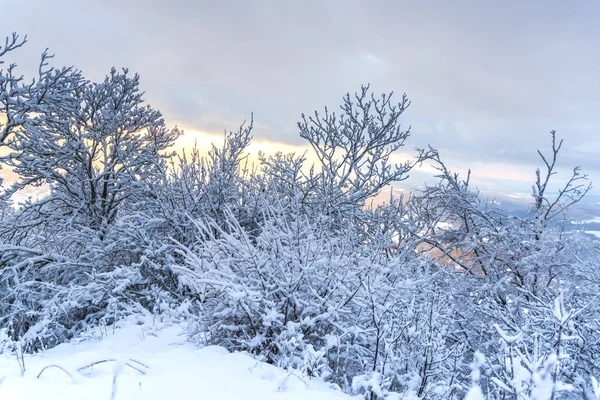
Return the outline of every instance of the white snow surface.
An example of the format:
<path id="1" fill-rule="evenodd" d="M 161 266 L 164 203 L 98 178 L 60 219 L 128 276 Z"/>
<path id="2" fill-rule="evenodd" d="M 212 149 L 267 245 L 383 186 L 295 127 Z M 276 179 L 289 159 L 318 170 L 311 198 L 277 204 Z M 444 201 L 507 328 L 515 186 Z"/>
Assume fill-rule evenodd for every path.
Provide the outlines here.
<path id="1" fill-rule="evenodd" d="M 347 400 L 352 398 L 322 381 L 302 376 L 256 360 L 244 353 L 230 353 L 222 347 L 211 346 L 201 348 L 187 341 L 184 331 L 180 326 L 172 325 L 157 329 L 147 325 L 137 325 L 131 322 L 123 324 L 117 329 L 107 328 L 101 338 L 93 338 L 62 344 L 52 349 L 24 358 L 26 371 L 23 377 L 15 355 L 5 351 L 0 356 L 0 399 L 91 400 L 154 400 L 187 399 L 286 400 Z M 46 367 L 51 365 L 59 366 L 71 375 L 56 367 L 48 367 L 38 380 L 37 375 Z M 112 360 L 79 370 L 86 365 L 108 359 Z M 135 370 L 131 366 L 144 371 L 145 375 Z"/>
<path id="2" fill-rule="evenodd" d="M 588 230 L 586 230 L 585 233 L 596 236 L 598 238 L 600 238 L 600 231 Z"/>

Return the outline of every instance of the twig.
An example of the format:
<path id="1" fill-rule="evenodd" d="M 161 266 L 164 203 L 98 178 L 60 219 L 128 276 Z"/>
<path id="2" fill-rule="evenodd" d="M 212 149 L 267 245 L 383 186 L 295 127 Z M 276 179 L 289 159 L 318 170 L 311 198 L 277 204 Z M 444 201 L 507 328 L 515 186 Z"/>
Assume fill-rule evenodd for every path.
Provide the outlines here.
<path id="1" fill-rule="evenodd" d="M 109 362 L 114 362 L 117 360 L 115 359 L 105 359 L 107 360 L 102 360 L 94 362 L 84 366 L 77 369 L 78 372 L 92 367 L 98 364 Z M 126 365 L 131 368 L 139 372 L 143 375 L 147 374 L 143 370 L 136 367 L 126 362 L 126 363 L 123 364 Z M 128 360 L 135 363 L 136 363 L 146 368 L 150 368 L 149 367 L 142 363 L 138 361 L 131 359 Z"/>
<path id="2" fill-rule="evenodd" d="M 67 370 L 60 366 L 58 365 L 52 364 L 44 367 L 39 373 L 36 378 L 39 379 L 45 370 L 49 369 L 50 368 L 57 368 L 65 373 L 72 379 L 73 379 L 73 377 Z"/>

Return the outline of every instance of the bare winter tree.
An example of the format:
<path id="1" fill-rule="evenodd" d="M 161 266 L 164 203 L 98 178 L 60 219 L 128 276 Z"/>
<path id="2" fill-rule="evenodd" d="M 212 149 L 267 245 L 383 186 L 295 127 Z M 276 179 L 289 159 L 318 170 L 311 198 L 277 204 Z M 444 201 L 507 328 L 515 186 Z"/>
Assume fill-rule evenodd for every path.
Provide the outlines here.
<path id="1" fill-rule="evenodd" d="M 531 244 L 523 245 L 523 238 L 529 234 L 529 239 L 540 239 L 541 233 L 555 216 L 562 215 L 574 204 L 581 200 L 592 186 L 587 181 L 587 176 L 581 172 L 579 167 L 574 167 L 572 175 L 554 197 L 550 195 L 548 187 L 552 177 L 556 174 L 556 164 L 563 140 L 557 143 L 556 134 L 552 130 L 552 157 L 545 157 L 542 152 L 537 151 L 545 165 L 545 172 L 536 169 L 536 181 L 533 187 L 533 203 L 530 215 L 524 218 L 518 218 L 507 215 L 493 202 L 482 201 L 477 190 L 470 185 L 470 170 L 466 178 L 462 178 L 457 174 L 450 171 L 437 153 L 430 158 L 438 172 L 439 184 L 426 187 L 421 194 L 415 198 L 416 210 L 420 215 L 419 219 L 426 222 L 427 228 L 420 233 L 427 244 L 437 249 L 445 259 L 471 273 L 483 275 L 500 273 L 501 277 L 508 270 L 522 283 L 524 277 L 520 275 L 512 262 L 535 247 Z"/>
<path id="2" fill-rule="evenodd" d="M 41 118 L 49 118 L 57 113 L 61 109 L 72 107 L 72 93 L 85 82 L 79 71 L 71 67 L 56 68 L 47 66 L 53 57 L 46 49 L 42 54 L 37 77 L 30 82 L 26 82 L 22 75 L 17 74 L 16 64 L 12 63 L 4 70 L 0 70 L 0 117 L 4 116 L 4 121 L 0 118 L 0 143 L 5 141 L 13 131 L 19 128 L 26 122 L 30 124 L 41 123 Z M 10 37 L 6 38 L 4 46 L 0 46 L 0 66 L 4 63 L 3 57 L 23 46 L 27 41 L 27 37 L 21 38 L 14 32 Z"/>
<path id="3" fill-rule="evenodd" d="M 556 164 L 558 155 L 562 147 L 563 139 L 557 142 L 556 135 L 556 131 L 551 131 L 552 153 L 549 157 L 545 156 L 539 149 L 538 153 L 543 162 L 545 167 L 543 172 L 538 168 L 536 171 L 536 181 L 532 188 L 534 201 L 533 210 L 537 217 L 544 226 L 553 218 L 566 212 L 568 208 L 577 203 L 587 194 L 592 187 L 591 182 L 588 182 L 588 176 L 582 172 L 579 166 L 574 167 L 571 176 L 555 197 L 551 198 L 547 193 L 548 185 L 552 176 L 556 174 Z"/>
<path id="4" fill-rule="evenodd" d="M 71 223 L 97 231 L 102 231 L 114 221 L 123 202 L 139 194 L 144 182 L 158 172 L 157 167 L 163 157 L 160 153 L 170 147 L 178 134 L 177 129 L 171 130 L 167 129 L 159 111 L 143 104 L 143 94 L 139 89 L 139 75 L 129 76 L 127 69 L 122 72 L 113 69 L 102 83 L 88 83 L 72 91 L 68 100 L 69 107 L 42 107 L 37 110 L 39 116 L 32 121 L 23 121 L 21 129 L 14 131 L 5 145 L 12 151 L 2 158 L 2 163 L 12 168 L 20 176 L 4 196 L 9 196 L 30 186 L 49 184 L 51 194 L 39 201 L 27 204 L 21 213 L 29 215 L 28 222 L 39 223 L 45 218 L 62 220 L 67 225 Z"/>
<path id="5" fill-rule="evenodd" d="M 144 199 L 154 197 L 148 182 L 161 177 L 169 148 L 179 133 L 177 129 L 167 129 L 160 112 L 144 104 L 138 76 L 112 69 L 104 81 L 99 83 L 79 82 L 64 91 L 53 91 L 52 102 L 37 102 L 12 128 L 3 145 L 9 150 L 0 161 L 15 172 L 19 178 L 2 195 L 3 200 L 33 186 L 48 185 L 49 194 L 37 200 L 28 200 L 15 212 L 2 219 L 0 235 L 0 323 L 9 329 L 10 336 L 22 343 L 30 351 L 67 340 L 81 327 L 99 323 L 118 308 L 127 307 L 126 292 L 144 282 L 139 268 L 132 265 L 140 260 L 150 229 L 134 207 Z M 109 289 L 111 282 L 121 285 Z"/>
<path id="6" fill-rule="evenodd" d="M 411 103 L 405 94 L 399 103 L 392 102 L 393 93 L 381 95 L 379 98 L 370 92 L 370 86 L 361 86 L 361 91 L 352 96 L 348 94 L 344 97 L 340 113 L 330 112 L 326 107 L 323 115 L 316 112 L 311 116 L 303 116 L 298 124 L 300 135 L 309 142 L 320 163 L 321 170 L 315 177 L 316 201 L 331 212 L 341 212 L 349 208 L 361 207 L 368 198 L 376 194 L 383 188 L 393 182 L 406 179 L 410 170 L 418 163 L 424 160 L 427 156 L 424 152 L 420 153 L 416 160 L 395 164 L 391 160 L 393 153 L 403 147 L 410 134 L 410 128 L 403 128 L 399 119 Z"/>

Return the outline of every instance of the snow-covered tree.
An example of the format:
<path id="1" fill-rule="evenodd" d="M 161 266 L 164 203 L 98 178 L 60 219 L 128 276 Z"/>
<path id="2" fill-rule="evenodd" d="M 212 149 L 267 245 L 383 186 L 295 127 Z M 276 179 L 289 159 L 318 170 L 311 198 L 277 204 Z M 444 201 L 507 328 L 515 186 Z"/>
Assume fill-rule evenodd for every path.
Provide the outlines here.
<path id="1" fill-rule="evenodd" d="M 0 143 L 5 141 L 12 132 L 22 127 L 24 123 L 34 124 L 39 123 L 45 118 L 55 118 L 60 111 L 71 106 L 73 92 L 83 83 L 83 79 L 79 71 L 71 67 L 56 68 L 48 66 L 53 56 L 46 50 L 42 54 L 37 77 L 29 82 L 21 75 L 17 74 L 17 65 L 13 63 L 9 64 L 7 68 L 0 71 L 0 117 Z M 27 41 L 27 37 L 21 38 L 18 34 L 14 33 L 5 39 L 4 46 L 0 46 L 0 65 L 4 64 L 7 56 L 24 45 Z"/>
<path id="2" fill-rule="evenodd" d="M 20 205 L 19 209 L 4 216 L 0 230 L 2 244 L 0 271 L 1 315 L 13 338 L 24 341 L 24 347 L 29 350 L 43 348 L 66 340 L 89 324 L 99 324 L 112 312 L 111 321 L 119 314 L 117 310 L 135 303 L 129 296 L 128 290 L 144 281 L 142 274 L 136 266 L 144 252 L 143 242 L 134 233 L 145 226 L 135 223 L 135 205 L 156 195 L 151 191 L 150 182 L 162 175 L 169 149 L 179 132 L 167 129 L 160 113 L 145 104 L 139 88 L 139 77 L 113 69 L 102 83 L 84 82 L 78 73 L 65 80 L 65 89 L 51 101 L 37 101 L 33 109 L 18 102 L 19 110 L 25 109 L 18 124 L 12 124 L 10 133 L 3 144 L 8 150 L 0 159 L 3 165 L 10 167 L 19 178 L 2 194 L 7 201 L 14 193 L 44 184 L 50 193 L 38 199 L 30 199 Z"/>
<path id="3" fill-rule="evenodd" d="M 429 156 L 428 152 L 420 152 L 415 160 L 408 160 L 398 164 L 393 162 L 392 154 L 404 146 L 410 135 L 410 127 L 404 128 L 401 124 L 400 118 L 411 104 L 405 94 L 399 103 L 394 102 L 392 93 L 375 96 L 368 85 L 352 96 L 348 93 L 344 98 L 339 113 L 331 112 L 326 107 L 324 113 L 315 112 L 312 116 L 303 116 L 298 125 L 301 137 L 307 140 L 319 162 L 317 169 L 311 179 L 311 186 L 315 197 L 310 199 L 325 213 L 335 219 L 343 218 L 343 215 L 363 207 L 366 201 L 391 183 L 406 179 L 410 170 Z"/>
<path id="4" fill-rule="evenodd" d="M 124 201 L 134 199 L 144 191 L 144 182 L 156 176 L 163 153 L 172 145 L 179 131 L 167 129 L 160 113 L 143 103 L 143 94 L 139 88 L 139 75 L 129 76 L 127 69 L 120 72 L 114 68 L 102 83 L 87 83 L 78 87 L 67 100 L 69 107 L 40 107 L 34 121 L 25 121 L 4 144 L 11 152 L 1 158 L 2 163 L 12 168 L 19 178 L 7 191 L 5 197 L 32 186 L 48 185 L 51 194 L 38 201 L 25 204 L 17 218 L 27 222 L 24 226 L 17 224 L 16 229 L 42 223 L 73 225 L 101 233 L 114 222 Z"/>

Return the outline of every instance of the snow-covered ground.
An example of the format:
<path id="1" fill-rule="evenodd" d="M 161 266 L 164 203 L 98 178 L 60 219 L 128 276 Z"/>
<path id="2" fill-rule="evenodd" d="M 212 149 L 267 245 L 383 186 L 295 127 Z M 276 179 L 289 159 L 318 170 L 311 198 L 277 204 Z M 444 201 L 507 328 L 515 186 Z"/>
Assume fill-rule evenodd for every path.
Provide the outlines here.
<path id="1" fill-rule="evenodd" d="M 297 375 L 257 361 L 245 354 L 231 353 L 221 347 L 208 347 L 200 348 L 186 341 L 182 328 L 175 325 L 154 329 L 150 326 L 127 323 L 114 331 L 110 328 L 104 332 L 102 339 L 94 338 L 72 343 L 66 343 L 47 351 L 23 358 L 26 370 L 23 377 L 16 357 L 5 351 L 0 356 L 0 399 L 39 400 L 109 400 L 198 399 L 289 400 L 350 399 L 350 397 L 332 388 L 326 383 Z M 81 368 L 102 360 L 111 360 L 85 368 Z M 116 375 L 116 385 L 112 384 Z"/>

